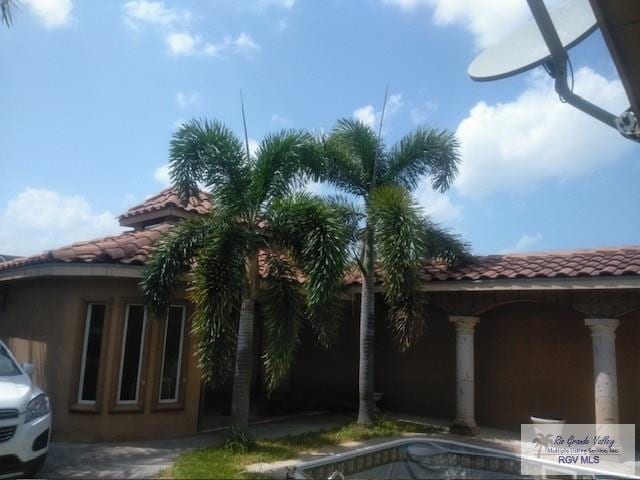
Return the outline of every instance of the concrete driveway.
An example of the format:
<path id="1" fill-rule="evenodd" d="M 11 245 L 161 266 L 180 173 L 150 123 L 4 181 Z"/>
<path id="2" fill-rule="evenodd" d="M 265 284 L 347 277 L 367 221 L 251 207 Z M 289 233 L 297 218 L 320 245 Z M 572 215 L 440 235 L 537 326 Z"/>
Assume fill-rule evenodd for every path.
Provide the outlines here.
<path id="1" fill-rule="evenodd" d="M 161 471 L 169 467 L 180 454 L 189 450 L 221 445 L 224 441 L 226 430 L 222 429 L 217 431 L 186 437 L 163 440 L 143 442 L 98 444 L 51 443 L 47 461 L 39 476 L 46 478 L 145 478 L 156 476 Z M 274 438 L 314 431 L 318 431 L 340 425 L 355 420 L 352 416 L 340 415 L 308 414 L 254 423 L 251 427 L 252 434 L 257 438 Z"/>

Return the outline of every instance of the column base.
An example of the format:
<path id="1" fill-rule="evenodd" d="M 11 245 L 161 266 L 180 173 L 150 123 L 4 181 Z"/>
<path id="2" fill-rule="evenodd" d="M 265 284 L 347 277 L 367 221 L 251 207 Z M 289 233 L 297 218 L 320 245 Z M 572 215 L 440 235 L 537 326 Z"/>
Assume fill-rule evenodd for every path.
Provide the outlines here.
<path id="1" fill-rule="evenodd" d="M 458 421 L 454 421 L 449 428 L 451 433 L 459 435 L 471 436 L 475 436 L 478 432 L 478 428 L 476 425 L 472 425 Z"/>

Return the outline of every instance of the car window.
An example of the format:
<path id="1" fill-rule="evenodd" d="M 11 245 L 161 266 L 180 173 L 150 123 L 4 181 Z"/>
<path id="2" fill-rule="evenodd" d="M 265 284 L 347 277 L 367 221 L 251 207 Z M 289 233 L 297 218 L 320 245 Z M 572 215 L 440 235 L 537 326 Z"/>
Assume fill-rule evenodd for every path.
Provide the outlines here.
<path id="1" fill-rule="evenodd" d="M 11 358 L 6 348 L 2 345 L 0 345 L 0 376 L 13 376 L 21 374 L 21 372 L 15 363 Z"/>

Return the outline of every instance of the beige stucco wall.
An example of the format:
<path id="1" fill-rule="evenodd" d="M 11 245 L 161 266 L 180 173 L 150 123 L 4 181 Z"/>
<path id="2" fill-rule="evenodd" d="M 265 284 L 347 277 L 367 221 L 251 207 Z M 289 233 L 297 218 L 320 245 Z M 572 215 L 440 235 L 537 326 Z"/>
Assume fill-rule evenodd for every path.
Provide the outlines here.
<path id="1" fill-rule="evenodd" d="M 568 423 L 594 423 L 593 365 L 590 332 L 584 323 L 584 315 L 568 308 L 538 303 L 516 303 L 496 308 L 482 315 L 476 329 L 475 383 L 476 387 L 476 421 L 482 425 L 519 430 L 521 423 L 529 423 L 530 416 L 558 415 L 565 418 Z"/>
<path id="2" fill-rule="evenodd" d="M 184 390 L 184 408 L 173 411 L 158 411 L 154 408 L 157 391 L 156 381 L 160 367 L 160 348 L 161 326 L 155 319 L 149 322 L 144 364 L 142 373 L 144 382 L 141 395 L 142 412 L 113 412 L 113 408 L 121 348 L 121 330 L 124 319 L 125 303 L 142 299 L 135 279 L 41 278 L 2 286 L 6 294 L 4 309 L 0 309 L 0 336 L 12 349 L 20 362 L 32 362 L 35 367 L 33 378 L 50 396 L 53 410 L 53 434 L 56 441 L 88 441 L 147 439 L 195 433 L 197 426 L 200 385 L 197 363 L 189 347 L 190 342 L 186 336 L 186 375 L 181 386 Z M 81 353 L 81 339 L 87 301 L 103 300 L 109 302 L 105 327 L 106 339 L 99 390 L 99 413 L 71 411 L 76 392 L 78 372 Z"/>
<path id="3" fill-rule="evenodd" d="M 585 315 L 565 306 L 553 305 L 542 302 L 518 302 L 495 307 L 481 314 L 475 330 L 475 402 L 476 420 L 480 426 L 497 427 L 518 431 L 521 423 L 528 423 L 532 414 L 564 416 L 571 423 L 592 423 L 595 417 L 592 346 L 589 328 L 584 325 Z M 429 417 L 453 420 L 456 409 L 456 358 L 455 329 L 449 320 L 447 312 L 435 307 L 429 309 L 425 336 L 405 353 L 398 352 L 391 340 L 384 303 L 378 297 L 377 306 L 375 367 L 376 373 L 376 390 L 384 394 L 381 406 L 394 412 L 413 413 Z M 313 334 L 307 328 L 292 371 L 291 395 L 306 398 L 309 406 L 328 396 L 343 401 L 335 404 L 355 410 L 357 404 L 359 296 L 355 296 L 345 310 L 340 333 L 334 347 L 327 352 L 313 345 Z M 640 423 L 640 309 L 621 317 L 616 340 L 621 423 Z M 604 293 L 602 301 L 616 302 L 615 298 Z M 429 297 L 436 305 L 439 299 L 437 293 Z M 463 307 L 464 295 L 460 295 L 459 306 Z M 321 406 L 332 405 L 325 401 Z"/>

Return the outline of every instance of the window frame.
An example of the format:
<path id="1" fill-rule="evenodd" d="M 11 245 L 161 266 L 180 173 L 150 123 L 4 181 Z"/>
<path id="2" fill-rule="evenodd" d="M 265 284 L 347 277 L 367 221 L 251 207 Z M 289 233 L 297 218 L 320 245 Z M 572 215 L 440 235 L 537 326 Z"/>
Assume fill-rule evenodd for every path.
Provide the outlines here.
<path id="1" fill-rule="evenodd" d="M 186 315 L 186 308 L 181 305 L 170 305 L 168 309 L 175 308 L 181 309 L 179 345 L 178 352 L 178 361 L 177 376 L 175 382 L 176 393 L 173 398 L 165 399 L 162 398 L 162 381 L 164 374 L 167 339 L 169 328 L 169 309 L 165 319 L 162 340 L 162 351 L 160 367 L 160 383 L 158 391 L 158 404 L 169 404 L 178 402 L 182 390 L 181 386 L 182 374 L 182 360 L 184 341 L 184 331 Z"/>
<path id="2" fill-rule="evenodd" d="M 106 373 L 109 337 L 109 332 L 111 324 L 111 310 L 113 301 L 111 297 L 88 297 L 81 300 L 79 310 L 77 335 L 73 367 L 72 384 L 69 399 L 69 410 L 73 412 L 86 413 L 98 413 L 102 410 L 105 377 Z M 87 401 L 80 401 L 82 390 L 83 373 L 86 366 L 85 346 L 89 331 L 88 326 L 88 320 L 90 319 L 89 310 L 92 305 L 103 305 L 105 309 L 103 324 L 103 331 L 100 346 L 100 353 L 98 359 L 98 372 L 95 402 Z"/>
<path id="3" fill-rule="evenodd" d="M 172 301 L 169 307 L 181 307 L 183 312 L 182 319 L 181 346 L 179 355 L 180 363 L 180 369 L 177 381 L 178 385 L 177 398 L 173 400 L 160 401 L 164 363 L 166 338 L 168 323 L 168 316 L 169 312 L 161 319 L 157 319 L 159 324 L 158 339 L 156 348 L 157 368 L 157 373 L 154 377 L 154 382 L 152 400 L 152 411 L 183 410 L 185 407 L 185 397 L 187 388 L 187 384 L 189 365 L 190 337 L 189 333 L 191 312 L 190 307 L 186 301 Z"/>
<path id="4" fill-rule="evenodd" d="M 112 382 L 110 406 L 110 411 L 114 413 L 121 412 L 143 412 L 144 408 L 147 376 L 147 369 L 149 353 L 149 338 L 151 329 L 149 313 L 144 305 L 144 301 L 139 298 L 132 298 L 128 299 L 122 299 L 121 314 L 119 319 L 113 347 L 114 355 L 114 359 L 112 371 Z M 124 351 L 128 322 L 129 306 L 139 306 L 144 308 L 143 319 L 143 330 L 140 343 L 140 351 L 138 355 L 138 372 L 137 397 L 135 401 L 120 401 L 122 373 L 124 356 Z"/>

